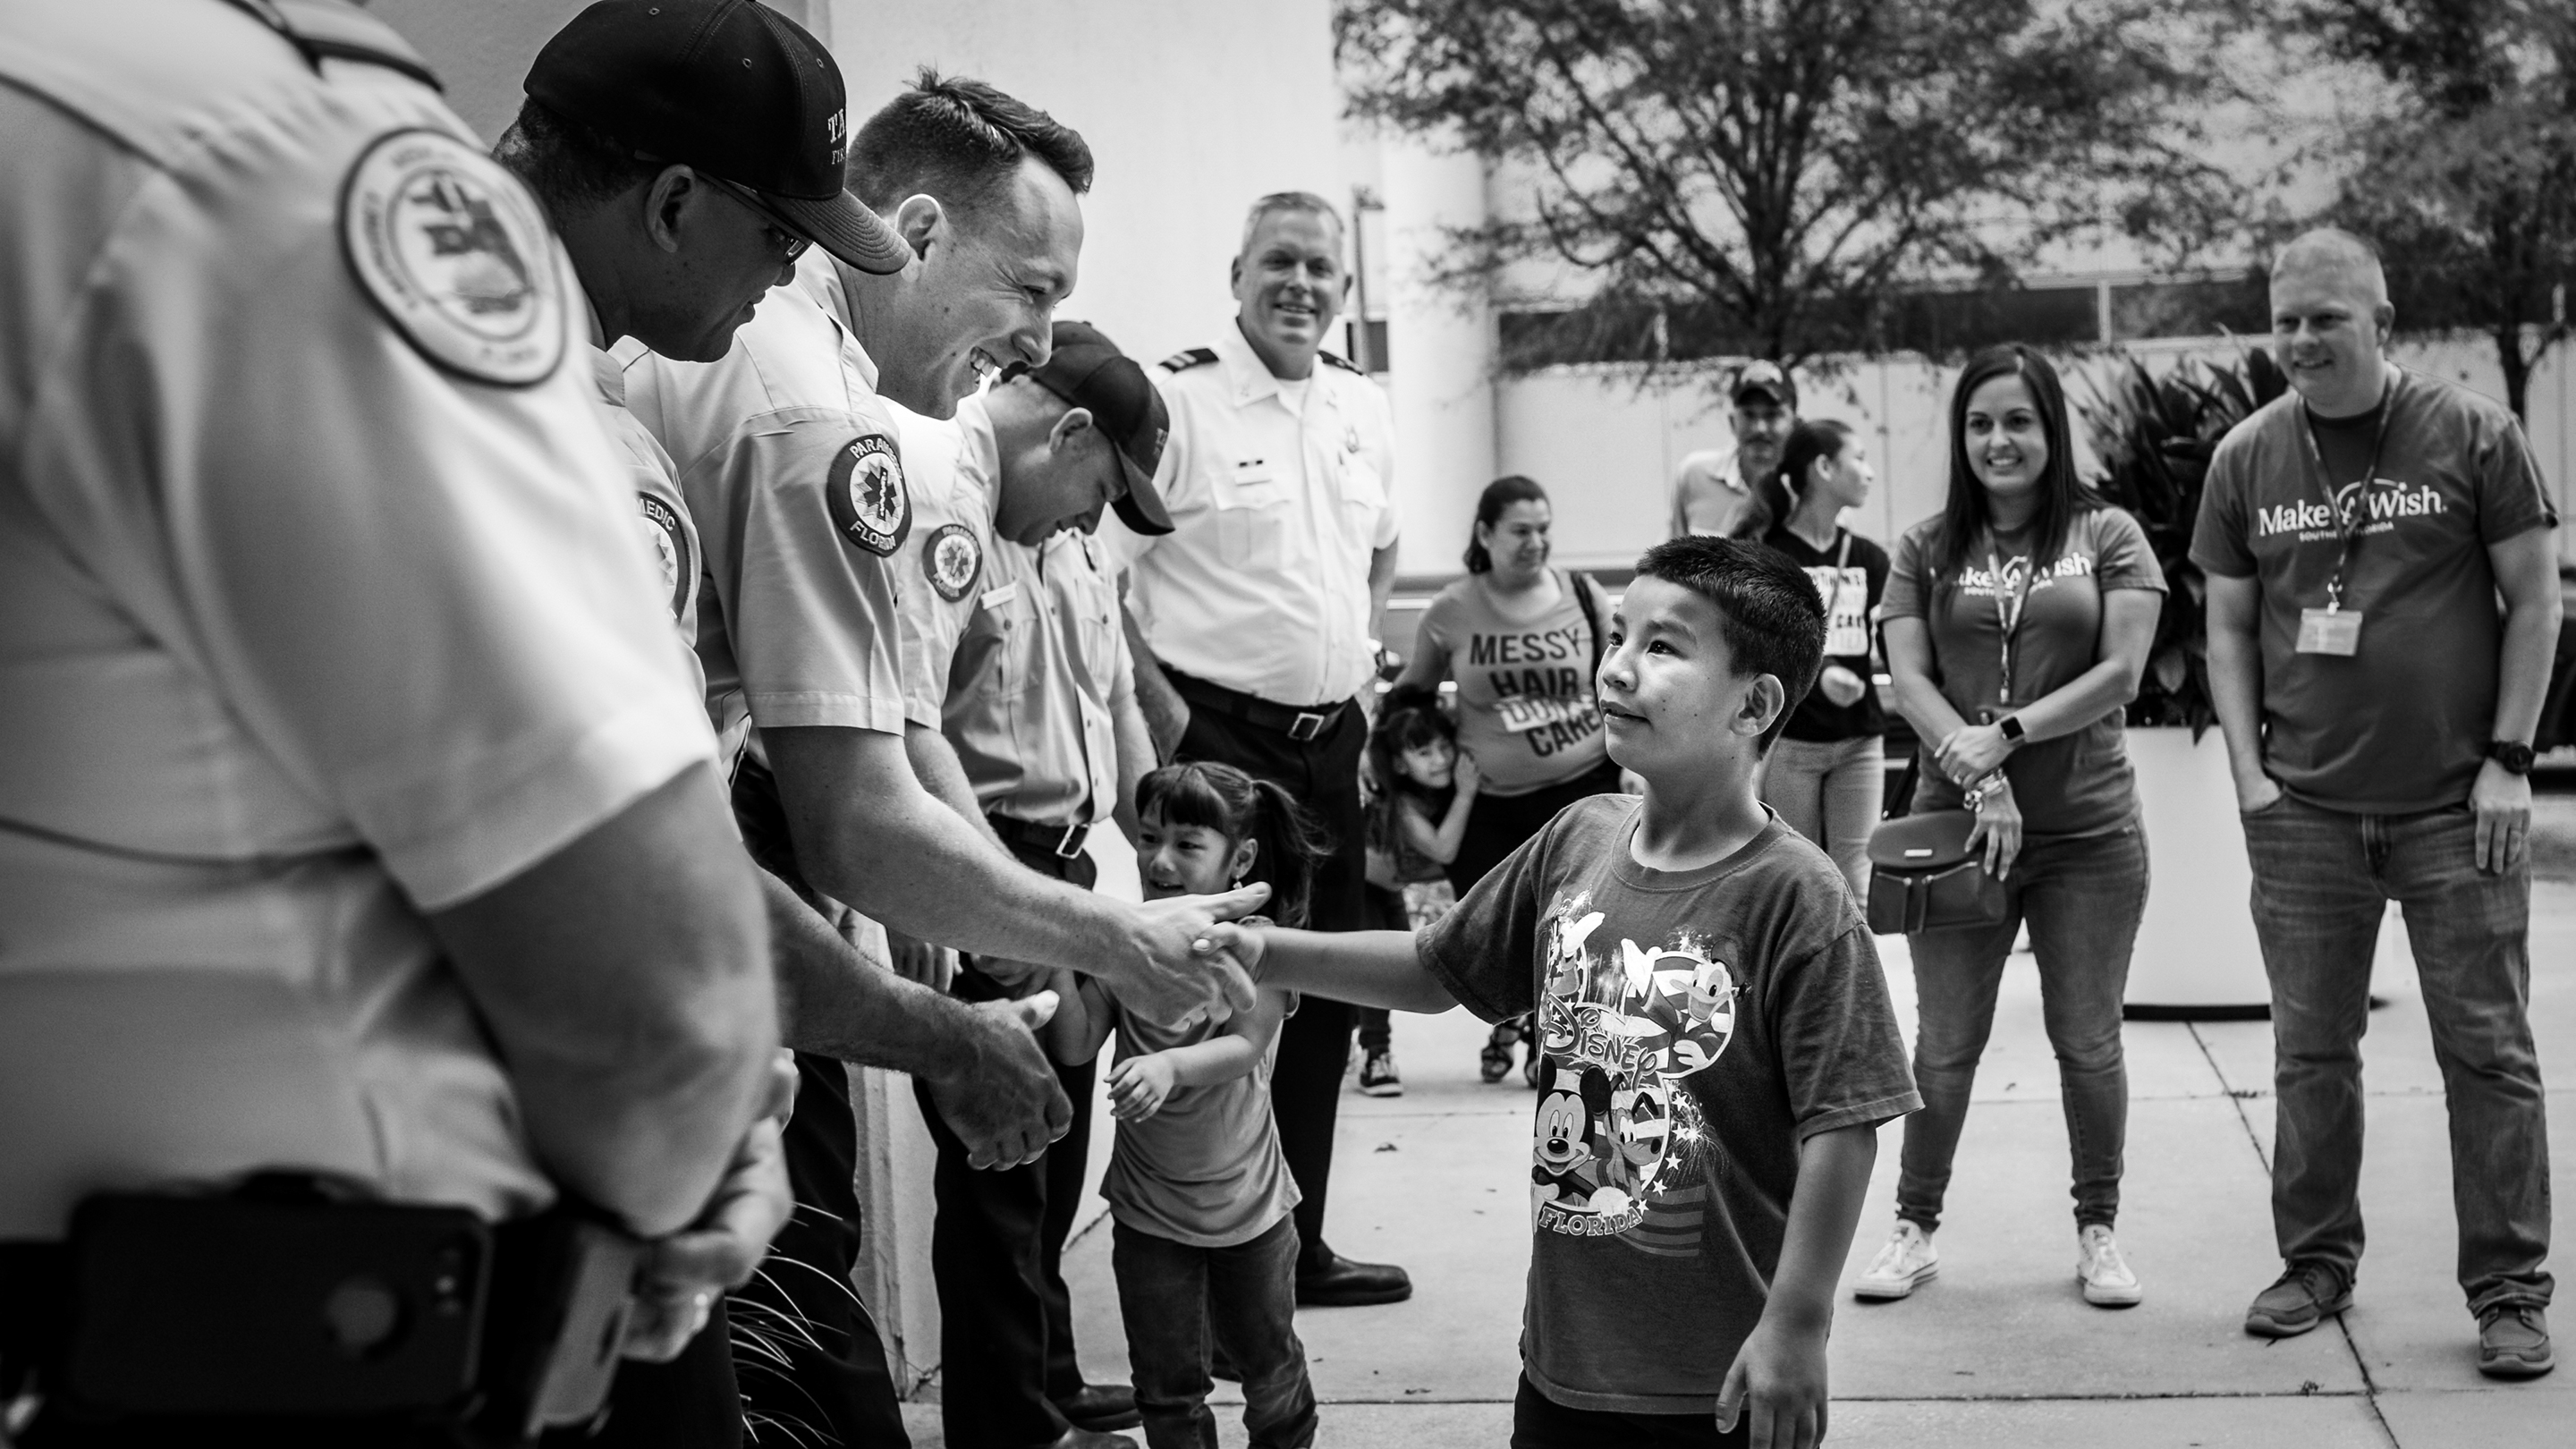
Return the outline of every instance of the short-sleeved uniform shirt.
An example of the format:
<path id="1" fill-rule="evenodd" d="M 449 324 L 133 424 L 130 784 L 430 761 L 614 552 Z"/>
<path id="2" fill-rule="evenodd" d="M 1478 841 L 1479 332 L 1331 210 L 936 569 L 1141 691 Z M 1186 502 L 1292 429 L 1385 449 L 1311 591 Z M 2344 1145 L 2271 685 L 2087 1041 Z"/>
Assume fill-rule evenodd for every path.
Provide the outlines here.
<path id="1" fill-rule="evenodd" d="M 1601 795 L 1568 807 L 1418 938 L 1422 962 L 1466 1008 L 1490 1022 L 1535 1010 L 1544 1058 L 1529 1162 L 1534 1236 L 1522 1351 L 1529 1379 L 1552 1400 L 1572 1407 L 1630 1413 L 1710 1413 L 1723 1377 L 1762 1312 L 1783 1241 L 1802 1142 L 1818 1132 L 1879 1122 L 1920 1108 L 1873 941 L 1833 863 L 1773 817 L 1744 849 L 1704 869 L 1669 873 L 1638 865 L 1631 852 L 1642 801 Z"/>
<path id="2" fill-rule="evenodd" d="M 1786 556 L 1806 573 L 1828 611 L 1825 662 L 1851 671 L 1867 684 L 1872 675 L 1872 618 L 1883 600 L 1890 568 L 1889 555 L 1874 542 L 1841 528 L 1833 545 L 1820 550 L 1785 526 L 1774 526 L 1761 542 Z M 1874 689 L 1868 688 L 1850 705 L 1837 705 L 1818 688 L 1811 688 L 1782 727 L 1783 737 L 1825 744 L 1884 734 L 1885 713 Z"/>
<path id="3" fill-rule="evenodd" d="M 2164 576 L 2141 527 L 2122 509 L 2103 507 L 2080 513 L 2071 521 L 2060 557 L 2033 576 L 2032 546 L 2027 536 L 2007 546 L 1980 535 L 1947 581 L 1932 578 L 1941 520 L 1936 517 L 1905 532 L 1895 550 L 1881 616 L 1927 620 L 1937 681 L 1944 697 L 1966 720 L 1987 722 L 2049 695 L 2098 663 L 2104 594 L 2121 588 L 2166 592 Z M 2134 779 L 2126 754 L 2123 713 L 2116 707 L 2074 733 L 2021 745 L 2003 765 L 2030 837 L 2081 837 L 2126 829 L 2135 819 Z M 1962 791 L 1934 766 L 1934 740 L 1922 743 L 1915 813 L 1962 807 Z M 2027 589 L 2011 642 L 2011 678 L 2004 679 L 2002 614 Z"/>
<path id="4" fill-rule="evenodd" d="M 695 652 L 699 616 L 698 597 L 702 578 L 700 541 L 668 454 L 626 405 L 624 363 L 617 355 L 596 345 L 598 324 L 593 314 L 593 344 L 588 354 L 594 398 L 603 427 L 623 462 L 635 494 L 642 540 L 682 643 L 681 651 L 698 697 L 704 699 L 704 672 Z"/>
<path id="5" fill-rule="evenodd" d="M 1449 675 L 1457 682 L 1460 743 L 1473 755 L 1483 776 L 1479 791 L 1502 797 L 1524 794 L 1575 779 L 1599 766 L 1607 758 L 1593 680 L 1598 645 L 1575 589 L 1589 589 L 1594 613 L 1606 629 L 1611 605 L 1589 578 L 1560 573 L 1558 606 L 1536 621 L 1521 624 L 1501 617 L 1474 576 L 1446 585 L 1425 611 L 1418 629 L 1419 646 L 1447 657 Z"/>
<path id="6" fill-rule="evenodd" d="M 1373 551 L 1393 546 L 1398 536 L 1390 414 L 1383 390 L 1348 364 L 1325 354 L 1302 385 L 1275 379 L 1235 325 L 1227 325 L 1212 348 L 1167 359 L 1157 379 L 1171 419 L 1156 481 L 1175 530 L 1167 536 L 1140 537 L 1112 517 L 1100 529 L 1116 563 L 1130 573 L 1128 603 L 1158 660 L 1196 678 L 1293 708 L 1338 704 L 1353 697 L 1373 676 L 1368 575 Z"/>
<path id="7" fill-rule="evenodd" d="M 57 1237 L 80 1196 L 287 1165 L 349 1174 L 400 1200 L 458 1204 L 499 1219 L 541 1208 L 553 1191 L 529 1152 L 510 1081 L 425 916 L 508 881 L 713 754 L 633 526 L 634 495 L 593 410 L 575 331 L 578 288 L 537 207 L 425 85 L 383 65 L 307 58 L 239 9 L 191 0 L 101 0 L 0 12 L 0 372 L 0 1013 L 0 1239 Z"/>
<path id="8" fill-rule="evenodd" d="M 2292 391 L 2240 422 L 2219 445 L 2208 475 L 2190 556 L 2212 575 L 2258 580 L 2265 768 L 2294 795 L 2326 808 L 2367 813 L 2412 813 L 2456 804 L 2468 797 L 2493 732 L 2502 626 L 2488 547 L 2557 521 L 2519 425 L 2505 408 L 2463 387 L 2402 370 L 2385 401 L 2387 431 L 2374 474 L 2363 484 L 2376 413 L 2343 431 L 2320 428 L 2337 505 L 2304 435 L 2305 403 Z M 2341 549 L 2335 507 L 2356 508 L 2359 518 L 2344 576 L 2342 607 L 2363 615 L 2357 652 L 2349 657 L 2295 652 L 2300 611 L 2327 605 L 2327 586 Z"/>
<path id="9" fill-rule="evenodd" d="M 913 541 L 897 556 L 909 720 L 946 734 L 985 810 L 1040 824 L 1087 824 L 1114 811 L 1119 785 L 1114 711 L 1134 690 L 1113 575 L 1105 569 L 1096 539 L 1068 530 L 1033 548 L 995 536 L 993 524 L 1000 497 L 999 452 L 982 398 L 968 398 L 949 423 L 931 420 L 892 404 L 915 508 Z"/>
<path id="10" fill-rule="evenodd" d="M 837 726 L 901 735 L 904 711 L 894 557 L 911 539 L 911 508 L 893 420 L 874 392 L 875 370 L 849 328 L 846 297 L 830 256 L 815 248 L 801 260 L 794 281 L 767 294 L 725 358 L 712 364 L 683 363 L 643 352 L 626 369 L 629 405 L 670 455 L 704 547 L 698 650 L 706 672 L 709 710 L 729 740 L 743 727 Z"/>

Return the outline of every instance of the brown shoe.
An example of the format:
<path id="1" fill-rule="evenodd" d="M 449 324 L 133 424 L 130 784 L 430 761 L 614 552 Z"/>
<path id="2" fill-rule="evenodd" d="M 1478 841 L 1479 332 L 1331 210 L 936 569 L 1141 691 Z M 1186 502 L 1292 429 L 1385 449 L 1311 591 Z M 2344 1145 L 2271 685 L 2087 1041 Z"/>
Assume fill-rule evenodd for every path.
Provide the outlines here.
<path id="1" fill-rule="evenodd" d="M 2527 1379 L 2547 1374 L 2554 1366 L 2554 1357 L 2543 1308 L 2538 1304 L 2510 1302 L 2493 1305 L 2478 1315 L 2480 1330 L 2477 1368 L 2487 1377 L 2502 1379 Z"/>
<path id="2" fill-rule="evenodd" d="M 2293 1263 L 2276 1282 L 2259 1294 L 2250 1306 L 2243 1327 L 2251 1335 L 2277 1339 L 2301 1335 L 2315 1328 L 2324 1318 L 2346 1311 L 2352 1302 L 2351 1285 L 2337 1269 L 2322 1262 Z"/>

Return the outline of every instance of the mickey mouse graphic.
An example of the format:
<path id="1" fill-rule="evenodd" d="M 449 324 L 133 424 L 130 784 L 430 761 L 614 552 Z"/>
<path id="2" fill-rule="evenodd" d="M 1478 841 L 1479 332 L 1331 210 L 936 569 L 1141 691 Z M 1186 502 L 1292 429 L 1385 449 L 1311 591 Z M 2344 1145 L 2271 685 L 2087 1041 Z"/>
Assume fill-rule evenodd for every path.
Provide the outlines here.
<path id="1" fill-rule="evenodd" d="M 1551 1058 L 1544 1067 L 1542 1095 L 1534 1131 L 1532 1180 L 1538 1201 L 1576 1210 L 1587 1208 L 1602 1185 L 1601 1168 L 1618 1157 L 1609 1131 L 1613 1090 L 1608 1077 L 1599 1067 L 1585 1066 L 1569 1078 Z"/>

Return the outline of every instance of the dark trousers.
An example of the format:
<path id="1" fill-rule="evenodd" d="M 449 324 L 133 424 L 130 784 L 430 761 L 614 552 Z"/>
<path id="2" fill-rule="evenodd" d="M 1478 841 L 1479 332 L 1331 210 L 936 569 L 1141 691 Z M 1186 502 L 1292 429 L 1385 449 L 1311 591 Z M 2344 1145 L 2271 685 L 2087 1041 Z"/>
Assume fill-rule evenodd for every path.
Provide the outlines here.
<path id="1" fill-rule="evenodd" d="M 2473 815 L 2465 805 L 2400 816 L 2349 814 L 2285 796 L 2242 820 L 2253 872 L 2252 911 L 2270 982 L 2275 1037 L 2277 1102 L 2272 1204 L 2280 1254 L 2291 1263 L 2325 1261 L 2352 1280 L 2365 1243 L 2358 1193 L 2364 1139 L 2361 1040 L 2368 1024 L 2368 982 L 2388 900 L 2403 909 L 2448 1110 L 2459 1280 L 2473 1314 L 2500 1304 L 2548 1304 L 2555 1282 L 2545 1268 L 2552 1218 L 2544 1091 L 2530 1026 L 2529 861 L 2493 874 L 2475 868 Z"/>
<path id="2" fill-rule="evenodd" d="M 728 1298 L 741 1398 L 747 1416 L 794 1442 L 845 1445 L 853 1449 L 909 1449 L 887 1353 L 871 1315 L 852 1285 L 861 1240 L 861 1211 L 855 1190 L 856 1128 L 844 1066 L 835 1059 L 799 1052 L 799 1096 L 784 1135 L 785 1158 L 796 1207 L 754 1280 Z"/>
<path id="3" fill-rule="evenodd" d="M 942 1119 L 929 1092 L 916 1083 L 916 1093 L 938 1155 L 933 1184 L 937 1208 L 933 1240 L 933 1266 L 942 1315 L 942 1417 L 946 1440 L 960 1449 L 1009 1449 L 1050 1444 L 1070 1426 L 1055 1404 L 1078 1395 L 1084 1386 L 1073 1337 L 1070 1294 L 1061 1272 L 1062 1255 L 1084 1188 L 1095 1063 L 1057 1066 L 1058 1077 L 1074 1107 L 1070 1130 L 1036 1162 L 1006 1171 L 973 1169 L 964 1144 Z M 1065 857 L 1013 842 L 1013 855 L 1036 871 L 1090 889 L 1097 867 L 1088 856 Z M 969 963 L 960 969 L 954 993 L 967 1000 L 1000 999 L 1009 993 Z"/>
<path id="4" fill-rule="evenodd" d="M 1294 1268 L 1299 1251 L 1292 1219 L 1283 1219 L 1252 1241 L 1224 1248 L 1196 1247 L 1113 1223 L 1112 1254 L 1137 1401 L 1149 1449 L 1216 1449 L 1218 1429 L 1205 1399 L 1211 1388 L 1210 1338 L 1223 1346 L 1242 1383 L 1250 1449 L 1304 1449 L 1314 1441 L 1319 1415 L 1301 1343 L 1294 1330 Z"/>
<path id="5" fill-rule="evenodd" d="M 1523 1374 L 1517 1390 L 1510 1449 L 1604 1449 L 1608 1446 L 1632 1446 L 1636 1449 L 1733 1449 L 1750 1444 L 1750 1408 L 1744 1409 L 1734 1429 L 1721 1435 L 1716 1429 L 1713 1413 L 1673 1414 L 1643 1414 L 1569 1408 L 1548 1399 Z"/>
<path id="6" fill-rule="evenodd" d="M 730 1315 L 724 1298 L 715 1302 L 707 1324 L 677 1358 L 665 1363 L 624 1362 L 612 1386 L 606 1420 L 597 1433 L 587 1437 L 568 1431 L 548 1436 L 549 1447 L 558 1439 L 590 1449 L 737 1449 L 744 1441 L 743 1407 L 734 1370 Z"/>
<path id="7" fill-rule="evenodd" d="M 756 1277 L 728 1299 L 741 1401 L 747 1418 L 790 1443 L 909 1449 L 885 1346 L 852 1281 L 861 1241 L 861 1211 L 855 1189 L 856 1125 L 844 1066 L 836 1059 L 798 1052 L 799 1093 L 783 1135 L 785 1161 L 796 1206 Z M 755 760 L 745 759 L 737 769 L 732 795 L 733 809 L 750 855 L 812 904 L 817 900 L 795 859 L 773 777 Z"/>
<path id="8" fill-rule="evenodd" d="M 1364 823 L 1358 776 L 1368 723 L 1356 702 L 1345 702 L 1315 739 L 1302 742 L 1203 706 L 1194 706 L 1177 757 L 1226 763 L 1280 784 L 1305 805 L 1332 837 L 1335 852 L 1318 873 L 1309 907 L 1309 927 L 1338 932 L 1365 928 Z M 1355 1007 L 1308 995 L 1279 1032 L 1271 1100 L 1285 1160 L 1303 1196 L 1294 1216 L 1302 1253 L 1310 1264 L 1325 1251 L 1323 1228 L 1342 1075 L 1348 1063 Z"/>
<path id="9" fill-rule="evenodd" d="M 1544 827 L 1567 806 L 1597 794 L 1617 794 L 1621 789 L 1619 768 L 1605 759 L 1599 766 L 1574 779 L 1519 795 L 1500 797 L 1480 793 L 1472 803 L 1458 851 L 1446 872 L 1461 902 L 1477 882 Z"/>

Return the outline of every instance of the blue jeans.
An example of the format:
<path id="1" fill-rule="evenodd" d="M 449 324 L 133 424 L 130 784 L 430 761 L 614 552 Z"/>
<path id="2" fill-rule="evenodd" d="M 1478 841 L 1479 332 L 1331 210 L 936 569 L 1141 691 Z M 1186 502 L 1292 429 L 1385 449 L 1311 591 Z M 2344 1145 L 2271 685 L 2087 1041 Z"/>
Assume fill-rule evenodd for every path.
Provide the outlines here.
<path id="1" fill-rule="evenodd" d="M 1880 817 L 1884 798 L 1884 752 L 1882 736 L 1870 735 L 1832 742 L 1812 742 L 1780 737 L 1766 753 L 1760 796 L 1791 828 L 1825 851 L 1844 875 L 1857 900 L 1866 901 L 1868 889 L 1868 843 Z"/>
<path id="2" fill-rule="evenodd" d="M 2272 1202 L 2277 1242 L 2286 1261 L 2329 1263 L 2351 1279 L 2365 1243 L 2357 1192 L 2365 1132 L 2359 1044 L 2367 1025 L 2369 978 L 2387 901 L 2400 902 L 2411 941 L 2448 1106 L 2459 1279 L 2474 1313 L 2499 1303 L 2548 1303 L 2554 1281 L 2544 1269 L 2552 1213 L 2543 1091 L 2528 1020 L 2529 860 L 2497 875 L 2475 869 L 2473 816 L 2466 805 L 2398 817 L 2342 813 L 2285 796 L 2242 820 L 2254 877 L 2250 903 L 2271 987 L 2278 1099 Z"/>
<path id="3" fill-rule="evenodd" d="M 1291 1216 L 1249 1242 L 1226 1248 L 1194 1247 L 1113 1222 L 1113 1267 L 1128 1341 L 1134 1391 L 1149 1449 L 1217 1449 L 1216 1419 L 1208 1406 L 1211 1329 L 1241 1376 L 1250 1449 L 1306 1449 L 1314 1440 L 1319 1419 L 1301 1342 L 1294 1331 L 1294 1275 L 1300 1242 Z"/>
<path id="4" fill-rule="evenodd" d="M 1909 938 L 1919 1000 L 1914 1075 L 1926 1107 L 1905 1121 L 1898 1188 L 1898 1216 L 1935 1230 L 1970 1103 L 1976 1066 L 1989 1035 L 2004 965 L 2023 921 L 2027 918 L 2041 981 L 2044 1024 L 2057 1060 L 2070 1146 L 2076 1225 L 2112 1225 L 2117 1215 L 2125 1136 L 2127 1084 L 2121 1034 L 2124 985 L 2150 879 L 2144 833 L 2134 825 L 2103 836 L 2028 839 L 2006 878 L 2007 914 L 1995 925 L 1914 933 Z"/>

